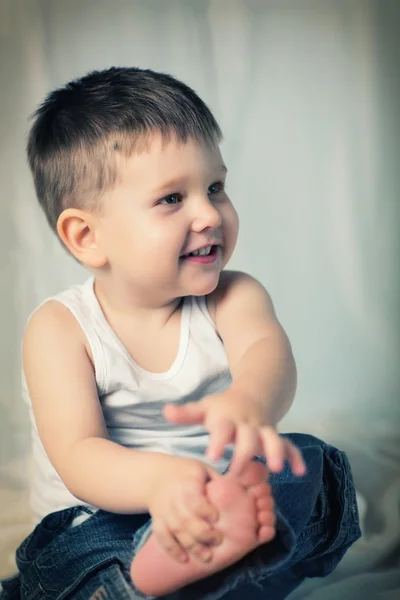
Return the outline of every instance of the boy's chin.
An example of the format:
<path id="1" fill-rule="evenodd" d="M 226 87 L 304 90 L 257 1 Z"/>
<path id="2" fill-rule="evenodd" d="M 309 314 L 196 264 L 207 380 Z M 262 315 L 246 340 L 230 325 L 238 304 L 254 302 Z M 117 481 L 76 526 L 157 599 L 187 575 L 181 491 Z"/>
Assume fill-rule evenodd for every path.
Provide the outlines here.
<path id="1" fill-rule="evenodd" d="M 189 295 L 198 296 L 205 296 L 210 294 L 217 288 L 219 281 L 220 273 L 208 281 L 199 281 L 190 286 Z"/>

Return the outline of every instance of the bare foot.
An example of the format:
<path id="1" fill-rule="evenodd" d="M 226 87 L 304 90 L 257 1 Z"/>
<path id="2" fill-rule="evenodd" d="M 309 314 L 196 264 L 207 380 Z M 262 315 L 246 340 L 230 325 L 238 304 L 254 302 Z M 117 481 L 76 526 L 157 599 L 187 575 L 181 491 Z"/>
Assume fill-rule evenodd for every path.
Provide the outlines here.
<path id="1" fill-rule="evenodd" d="M 207 494 L 212 503 L 219 509 L 220 518 L 214 527 L 223 534 L 223 541 L 219 546 L 212 548 L 212 558 L 209 563 L 199 562 L 192 555 L 186 563 L 179 563 L 166 552 L 153 534 L 148 540 L 133 561 L 130 572 L 134 584 L 138 590 L 147 595 L 162 596 L 173 592 L 187 585 L 221 570 L 238 561 L 258 546 L 271 541 L 275 535 L 275 520 L 274 505 L 269 485 L 265 483 L 267 478 L 267 468 L 260 463 L 251 462 L 241 477 L 235 477 L 229 474 L 222 478 L 207 483 Z"/>

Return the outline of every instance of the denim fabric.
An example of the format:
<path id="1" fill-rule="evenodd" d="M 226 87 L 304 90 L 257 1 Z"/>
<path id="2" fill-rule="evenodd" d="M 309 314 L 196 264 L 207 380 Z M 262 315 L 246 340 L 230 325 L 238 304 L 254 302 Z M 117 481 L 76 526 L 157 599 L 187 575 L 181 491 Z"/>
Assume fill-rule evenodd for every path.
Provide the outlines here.
<path id="1" fill-rule="evenodd" d="M 277 534 L 273 541 L 258 548 L 239 562 L 224 570 L 168 596 L 164 600 L 240 600 L 247 594 L 253 599 L 279 600 L 285 598 L 307 577 L 324 577 L 335 568 L 347 550 L 360 536 L 356 498 L 349 463 L 344 453 L 311 436 L 300 434 L 290 434 L 286 436 L 301 449 L 307 466 L 307 474 L 301 478 L 294 477 L 287 466 L 281 473 L 272 475 L 270 480 L 277 507 Z M 71 522 L 87 508 L 76 507 L 47 515 L 17 550 L 16 558 L 19 575 L 4 582 L 0 600 L 143 600 L 148 598 L 135 590 L 129 577 L 130 565 L 135 554 L 151 533 L 151 521 L 148 515 L 117 515 L 100 510 L 75 527 L 71 527 Z"/>

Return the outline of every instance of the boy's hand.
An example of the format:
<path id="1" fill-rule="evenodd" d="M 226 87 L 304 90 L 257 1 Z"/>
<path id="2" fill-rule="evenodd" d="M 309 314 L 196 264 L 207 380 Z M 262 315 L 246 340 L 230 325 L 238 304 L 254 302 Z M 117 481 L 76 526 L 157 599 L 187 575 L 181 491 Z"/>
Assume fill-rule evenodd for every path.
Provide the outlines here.
<path id="1" fill-rule="evenodd" d="M 170 468 L 163 469 L 162 477 L 158 478 L 152 487 L 148 507 L 153 523 L 153 531 L 159 542 L 170 555 L 181 562 L 186 562 L 188 558 L 188 553 L 207 563 L 212 557 L 211 547 L 219 544 L 222 540 L 221 534 L 211 527 L 219 518 L 217 510 L 208 500 L 205 494 L 205 485 L 207 481 L 220 475 L 200 462 L 190 459 L 173 457 Z"/>
<path id="2" fill-rule="evenodd" d="M 210 440 L 207 452 L 208 459 L 217 460 L 223 455 L 225 446 L 231 443 L 235 445 L 234 453 L 229 472 L 239 474 L 253 456 L 262 453 L 266 458 L 269 469 L 273 472 L 280 472 L 283 468 L 285 460 L 288 461 L 294 474 L 299 476 L 304 475 L 306 468 L 300 452 L 296 447 L 287 440 L 279 436 L 276 428 L 268 423 L 264 415 L 262 406 L 258 403 L 239 396 L 229 389 L 222 393 L 209 396 L 197 402 L 188 403 L 184 405 L 169 405 L 165 407 L 164 415 L 167 420 L 177 424 L 201 424 L 210 432 Z"/>

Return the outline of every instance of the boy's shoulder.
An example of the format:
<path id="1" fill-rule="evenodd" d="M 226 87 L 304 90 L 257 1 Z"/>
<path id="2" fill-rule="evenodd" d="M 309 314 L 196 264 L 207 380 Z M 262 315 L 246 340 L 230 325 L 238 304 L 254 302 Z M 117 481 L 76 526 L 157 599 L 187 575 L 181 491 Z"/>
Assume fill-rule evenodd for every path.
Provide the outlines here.
<path id="1" fill-rule="evenodd" d="M 63 303 L 52 297 L 40 304 L 31 314 L 27 322 L 27 328 L 40 327 L 44 327 L 53 324 L 61 325 L 71 321 L 72 317 L 71 313 Z"/>
<path id="2" fill-rule="evenodd" d="M 207 302 L 210 314 L 217 326 L 219 321 L 226 315 L 234 318 L 235 312 L 247 305 L 249 307 L 265 302 L 270 306 L 271 300 L 266 290 L 259 281 L 252 276 L 242 271 L 228 270 L 223 270 L 220 276 L 219 282 L 216 288 L 207 298 Z"/>
<path id="3" fill-rule="evenodd" d="M 269 337 L 281 340 L 286 336 L 276 317 L 275 311 L 269 294 L 260 282 L 249 274 L 237 271 L 226 271 L 221 274 L 218 286 L 210 296 L 209 309 L 214 321 L 216 329 L 223 343 L 227 353 L 229 363 L 232 368 L 236 365 L 247 349 L 262 338 Z"/>
<path id="4" fill-rule="evenodd" d="M 36 307 L 29 316 L 27 320 L 24 336 L 29 335 L 32 331 L 36 334 L 40 334 L 53 328 L 61 334 L 64 330 L 79 335 L 81 330 L 73 313 L 70 307 L 80 307 L 81 311 L 86 298 L 85 293 L 88 285 L 94 286 L 92 282 L 89 278 L 85 283 L 72 285 L 48 297 Z"/>
<path id="5" fill-rule="evenodd" d="M 82 331 L 70 310 L 63 304 L 55 299 L 49 299 L 39 306 L 31 315 L 28 320 L 23 337 L 23 348 L 33 350 L 39 347 L 47 347 L 50 351 L 55 349 L 67 340 L 72 341 L 78 345 L 82 344 L 86 345 Z"/>
<path id="6" fill-rule="evenodd" d="M 217 287 L 211 295 L 225 293 L 229 290 L 239 285 L 243 285 L 248 284 L 252 281 L 256 281 L 254 277 L 242 271 L 232 270 L 222 270 L 219 281 Z"/>

